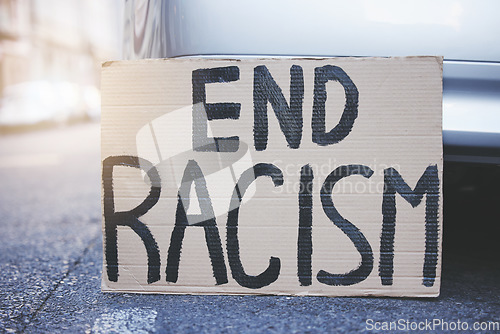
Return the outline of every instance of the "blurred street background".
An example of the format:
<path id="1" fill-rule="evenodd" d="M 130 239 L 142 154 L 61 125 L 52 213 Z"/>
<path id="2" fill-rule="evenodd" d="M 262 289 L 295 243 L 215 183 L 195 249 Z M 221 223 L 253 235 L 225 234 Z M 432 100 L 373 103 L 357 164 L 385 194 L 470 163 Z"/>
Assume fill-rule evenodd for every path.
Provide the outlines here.
<path id="1" fill-rule="evenodd" d="M 199 296 L 104 294 L 99 290 L 102 262 L 100 152 L 100 107 L 99 82 L 101 61 L 121 59 L 125 0 L 0 0 L 0 333 L 57 333 L 61 332 L 124 333 L 166 332 L 170 333 L 345 332 L 366 331 L 366 320 L 383 321 L 441 319 L 448 321 L 500 321 L 500 245 L 497 240 L 500 232 L 499 176 L 491 165 L 468 166 L 454 163 L 445 163 L 444 196 L 444 249 L 442 295 L 435 299 L 288 297 L 284 296 Z"/>
<path id="2" fill-rule="evenodd" d="M 85 120 L 98 120 L 100 112 L 99 82 L 101 61 L 118 58 L 121 54 L 121 37 L 123 14 L 123 5 L 122 1 L 104 0 L 69 1 L 49 0 L 0 0 L 0 132 L 5 133 L 32 127 L 79 122 Z"/>

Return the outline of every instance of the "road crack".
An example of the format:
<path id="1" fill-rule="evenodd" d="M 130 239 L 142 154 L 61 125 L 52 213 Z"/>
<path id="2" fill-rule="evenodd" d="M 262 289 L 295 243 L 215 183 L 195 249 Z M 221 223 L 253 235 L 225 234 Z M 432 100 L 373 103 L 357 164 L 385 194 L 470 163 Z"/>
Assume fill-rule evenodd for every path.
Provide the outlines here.
<path id="1" fill-rule="evenodd" d="M 63 275 L 61 279 L 59 279 L 53 287 L 43 299 L 40 304 L 25 323 L 20 331 L 22 333 L 24 333 L 26 329 L 36 318 L 40 312 L 45 306 L 47 302 L 54 294 L 57 290 L 63 283 L 66 278 L 68 278 L 71 273 L 76 269 L 78 265 L 82 263 L 82 261 L 85 257 L 89 251 L 101 237 L 99 232 L 98 235 L 92 238 L 89 243 L 84 249 L 80 256 L 71 264 Z"/>

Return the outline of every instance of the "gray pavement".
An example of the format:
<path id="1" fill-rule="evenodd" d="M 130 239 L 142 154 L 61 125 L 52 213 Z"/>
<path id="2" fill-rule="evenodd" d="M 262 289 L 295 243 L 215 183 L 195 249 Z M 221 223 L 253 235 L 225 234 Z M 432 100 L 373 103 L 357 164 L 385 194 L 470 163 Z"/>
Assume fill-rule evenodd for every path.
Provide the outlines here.
<path id="1" fill-rule="evenodd" d="M 494 256 L 483 257 L 483 253 L 473 253 L 467 256 L 451 252 L 445 254 L 441 297 L 434 299 L 291 297 L 261 296 L 210 296 L 105 294 L 100 291 L 100 280 L 102 261 L 102 240 L 101 236 L 99 124 L 85 124 L 69 127 L 0 137 L 0 332 L 53 333 L 65 332 L 88 333 L 252 333 L 362 332 L 370 329 L 370 319 L 381 323 L 385 321 L 421 322 L 439 320 L 450 323 L 466 322 L 471 330 L 475 322 L 500 321 L 500 261 Z"/>

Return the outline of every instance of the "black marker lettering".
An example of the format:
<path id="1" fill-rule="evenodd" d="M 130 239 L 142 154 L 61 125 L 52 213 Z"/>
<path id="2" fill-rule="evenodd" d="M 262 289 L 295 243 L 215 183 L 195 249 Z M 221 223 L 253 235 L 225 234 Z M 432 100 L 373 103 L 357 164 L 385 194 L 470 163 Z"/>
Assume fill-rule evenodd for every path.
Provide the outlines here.
<path id="1" fill-rule="evenodd" d="M 206 103 L 206 89 L 205 85 L 208 83 L 221 83 L 235 81 L 239 80 L 239 68 L 235 66 L 216 68 L 206 69 L 197 69 L 192 72 L 193 118 L 193 151 L 220 152 L 234 152 L 238 151 L 239 145 L 239 136 L 207 138 L 207 120 L 234 119 L 239 119 L 241 103 L 216 103 L 210 104 Z"/>
<path id="2" fill-rule="evenodd" d="M 312 255 L 312 208 L 313 204 L 312 199 L 313 177 L 314 179 L 313 171 L 309 165 L 304 165 L 301 169 L 300 179 L 299 202 L 299 223 L 297 256 L 298 276 L 301 286 L 308 286 L 312 284 L 312 265 L 311 261 Z"/>
<path id="3" fill-rule="evenodd" d="M 350 238 L 357 250 L 361 255 L 361 262 L 358 268 L 353 270 L 346 274 L 332 274 L 322 270 L 318 272 L 317 277 L 318 281 L 326 285 L 344 286 L 356 284 L 366 279 L 373 269 L 373 253 L 369 243 L 361 231 L 353 224 L 341 216 L 334 206 L 332 199 L 332 194 L 333 188 L 338 181 L 345 177 L 358 174 L 368 178 L 374 173 L 368 166 L 360 165 L 345 165 L 339 167 L 329 174 L 324 183 L 321 190 L 321 200 L 324 212 L 334 224 L 338 227 Z"/>
<path id="4" fill-rule="evenodd" d="M 144 159 L 132 156 L 110 156 L 103 161 L 103 186 L 104 190 L 103 199 L 105 226 L 105 247 L 106 267 L 108 279 L 114 282 L 118 282 L 118 260 L 117 237 L 117 226 L 128 226 L 140 237 L 147 251 L 148 265 L 148 283 L 152 283 L 160 280 L 160 258 L 158 246 L 150 231 L 146 225 L 138 219 L 146 213 L 158 202 L 161 190 L 161 181 L 157 169 L 148 161 Z M 114 166 L 123 166 L 139 168 L 146 172 L 151 182 L 151 189 L 149 194 L 144 201 L 132 210 L 119 212 L 115 212 L 114 203 L 113 176 L 113 170 Z"/>
<path id="5" fill-rule="evenodd" d="M 302 109 L 304 93 L 304 80 L 302 68 L 294 64 L 290 70 L 290 105 L 288 105 L 281 89 L 273 78 L 265 65 L 255 67 L 254 72 L 254 89 L 253 93 L 254 109 L 254 144 L 257 151 L 265 150 L 267 146 L 268 134 L 268 122 L 267 107 L 268 101 L 270 102 L 289 147 L 295 149 L 299 148 L 302 136 L 303 118 L 302 113 Z"/>
<path id="6" fill-rule="evenodd" d="M 313 104 L 312 127 L 312 138 L 313 142 L 321 146 L 325 146 L 337 143 L 344 139 L 351 131 L 355 120 L 358 114 L 358 91 L 356 86 L 347 74 L 341 68 L 336 66 L 327 65 L 315 69 L 314 98 Z M 326 83 L 330 80 L 337 81 L 344 87 L 346 102 L 345 107 L 339 123 L 331 130 L 327 134 L 325 122 L 325 106 L 327 98 Z"/>
<path id="7" fill-rule="evenodd" d="M 439 178 L 436 164 L 427 167 L 425 171 L 418 181 L 413 191 L 394 168 L 388 168 L 384 170 L 384 189 L 382 209 L 383 219 L 380 250 L 381 254 L 379 268 L 379 274 L 383 285 L 392 285 L 393 281 L 393 275 L 394 241 L 396 221 L 396 204 L 395 195 L 397 191 L 413 208 L 419 205 L 425 193 L 426 195 L 425 218 L 425 252 L 423 272 L 423 285 L 429 287 L 433 286 L 436 275 L 437 260 L 439 243 L 439 227 L 438 220 L 439 198 Z"/>
<path id="8" fill-rule="evenodd" d="M 170 282 L 177 282 L 178 276 L 180 257 L 186 227 L 191 226 L 204 227 L 206 244 L 208 248 L 214 276 L 218 285 L 228 283 L 226 266 L 225 265 L 221 242 L 212 205 L 206 185 L 204 176 L 198 164 L 193 160 L 189 160 L 184 172 L 181 185 L 178 192 L 178 205 L 177 205 L 175 226 L 171 236 L 170 246 L 168 251 L 168 255 L 166 273 L 166 280 Z M 193 182 L 194 182 L 201 213 L 200 215 L 187 215 L 186 213 L 190 204 L 190 191 Z"/>
<path id="9" fill-rule="evenodd" d="M 233 192 L 230 208 L 234 208 L 228 213 L 227 230 L 227 250 L 232 276 L 241 286 L 254 289 L 261 288 L 270 284 L 278 278 L 281 266 L 280 259 L 275 257 L 271 257 L 268 268 L 263 272 L 256 276 L 251 276 L 246 274 L 240 259 L 238 235 L 238 217 L 240 204 L 247 188 L 255 179 L 261 176 L 270 176 L 275 186 L 279 186 L 283 184 L 283 175 L 280 169 L 272 164 L 259 163 L 243 172 Z"/>

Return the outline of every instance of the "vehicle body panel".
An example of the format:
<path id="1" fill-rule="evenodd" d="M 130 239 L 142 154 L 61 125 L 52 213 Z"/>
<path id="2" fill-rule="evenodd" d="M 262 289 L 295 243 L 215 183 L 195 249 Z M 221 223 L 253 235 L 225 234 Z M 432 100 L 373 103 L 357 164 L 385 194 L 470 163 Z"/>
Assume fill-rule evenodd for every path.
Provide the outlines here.
<path id="1" fill-rule="evenodd" d="M 368 1 L 290 1 L 280 0 L 268 1 L 236 2 L 227 0 L 207 1 L 196 0 L 187 2 L 178 0 L 161 1 L 155 0 L 129 0 L 125 6 L 125 17 L 123 55 L 125 59 L 201 56 L 206 57 L 288 57 L 377 56 L 444 55 L 443 82 L 443 136 L 445 160 L 473 162 L 500 163 L 500 23 L 496 14 L 500 9 L 500 2 L 493 0 L 398 1 L 394 0 Z"/>

